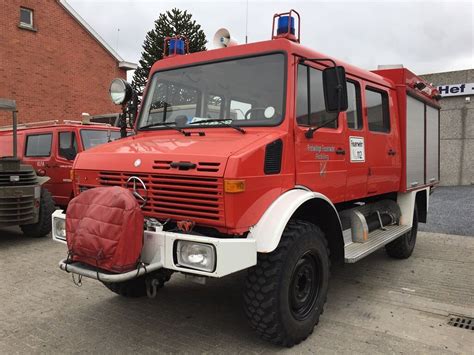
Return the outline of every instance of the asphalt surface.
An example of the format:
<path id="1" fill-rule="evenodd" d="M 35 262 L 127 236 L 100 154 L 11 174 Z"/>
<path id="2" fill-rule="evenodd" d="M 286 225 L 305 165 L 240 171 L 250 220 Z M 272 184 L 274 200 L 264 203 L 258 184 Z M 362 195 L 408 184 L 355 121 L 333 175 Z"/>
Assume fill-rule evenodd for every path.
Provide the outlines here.
<path id="1" fill-rule="evenodd" d="M 177 273 L 155 299 L 126 299 L 112 293 L 95 280 L 83 280 L 83 287 L 75 287 L 69 274 L 58 270 L 57 262 L 66 255 L 66 247 L 48 238 L 34 239 L 23 236 L 15 229 L 0 232 L 0 354 L 73 353 L 121 354 L 140 353 L 214 353 L 218 354 L 251 353 L 363 354 L 382 353 L 432 354 L 447 353 L 469 354 L 474 348 L 474 331 L 448 326 L 448 314 L 454 314 L 474 317 L 474 238 L 420 232 L 414 254 L 408 260 L 396 260 L 388 257 L 380 250 L 357 263 L 333 268 L 327 303 L 319 324 L 312 335 L 304 342 L 291 349 L 282 349 L 259 339 L 248 326 L 242 310 L 242 282 L 246 273 L 240 273 L 223 279 L 211 280 L 205 285 L 193 284 Z"/>
<path id="2" fill-rule="evenodd" d="M 428 217 L 428 224 L 419 224 L 419 230 L 430 232 L 469 236 L 474 236 L 474 185 L 472 186 L 438 187 L 430 197 Z"/>

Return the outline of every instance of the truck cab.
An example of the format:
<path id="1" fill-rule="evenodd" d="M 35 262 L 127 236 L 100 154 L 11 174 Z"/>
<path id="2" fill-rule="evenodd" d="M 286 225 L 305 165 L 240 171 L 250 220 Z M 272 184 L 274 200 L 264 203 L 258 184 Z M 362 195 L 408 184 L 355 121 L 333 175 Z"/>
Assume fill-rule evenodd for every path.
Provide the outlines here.
<path id="1" fill-rule="evenodd" d="M 80 121 L 66 121 L 62 124 L 55 120 L 18 125 L 18 156 L 25 163 L 33 166 L 38 176 L 47 176 L 51 178 L 45 183 L 45 187 L 52 194 L 55 204 L 65 208 L 73 196 L 71 173 L 74 160 L 80 152 L 120 138 L 120 129 L 106 124 L 84 124 Z M 7 144 L 12 140 L 12 132 L 11 127 L 0 127 L 0 155 L 8 155 L 11 144 Z"/>
<path id="2" fill-rule="evenodd" d="M 244 269 L 248 270 L 244 294 L 246 313 L 253 328 L 264 338 L 281 345 L 291 346 L 305 339 L 317 323 L 325 302 L 329 280 L 329 261 L 354 263 L 384 246 L 389 256 L 400 259 L 409 257 L 414 250 L 418 222 L 426 222 L 429 194 L 439 180 L 439 108 L 436 90 L 420 78 L 403 68 L 369 72 L 300 45 L 299 15 L 293 11 L 275 15 L 272 40 L 188 54 L 180 37 L 170 38 L 168 56 L 153 65 L 135 126 L 136 135 L 80 154 L 74 164 L 74 191 L 78 205 L 66 214 L 56 211 L 53 220 L 53 238 L 68 245 L 70 256 L 60 261 L 60 269 L 99 280 L 112 291 L 125 296 L 152 294 L 169 279 L 170 273 L 180 272 L 199 282 L 209 277 L 222 277 Z M 90 221 L 94 219 L 84 206 L 94 199 L 94 193 L 106 194 L 104 188 L 129 190 L 137 200 L 145 219 L 143 246 L 136 269 L 126 272 L 102 271 L 99 264 L 83 266 L 80 249 L 74 259 L 75 240 L 89 243 L 82 230 L 104 231 L 100 238 L 111 240 L 102 223 L 119 223 L 111 214 L 104 213 L 90 225 L 80 224 L 86 213 Z M 112 83 L 111 94 L 113 102 L 122 104 L 130 94 L 129 85 L 119 80 Z M 225 35 L 217 43 L 233 43 Z M 102 201 L 94 201 L 91 211 Z"/>

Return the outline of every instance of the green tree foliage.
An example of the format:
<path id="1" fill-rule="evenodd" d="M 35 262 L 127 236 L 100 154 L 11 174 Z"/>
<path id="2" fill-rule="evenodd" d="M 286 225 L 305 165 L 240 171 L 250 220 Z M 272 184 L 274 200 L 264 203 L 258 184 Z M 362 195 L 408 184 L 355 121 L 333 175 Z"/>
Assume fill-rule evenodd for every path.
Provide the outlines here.
<path id="1" fill-rule="evenodd" d="M 205 51 L 207 42 L 204 32 L 196 21 L 192 19 L 192 15 L 185 10 L 184 11 L 174 8 L 172 10 L 161 13 L 155 23 L 154 29 L 150 30 L 147 34 L 143 46 L 143 52 L 137 69 L 134 74 L 132 85 L 135 90 L 141 95 L 143 90 L 146 85 L 150 70 L 153 64 L 158 60 L 163 58 L 164 39 L 171 36 L 180 35 L 185 36 L 189 41 L 189 52 L 194 52 Z"/>

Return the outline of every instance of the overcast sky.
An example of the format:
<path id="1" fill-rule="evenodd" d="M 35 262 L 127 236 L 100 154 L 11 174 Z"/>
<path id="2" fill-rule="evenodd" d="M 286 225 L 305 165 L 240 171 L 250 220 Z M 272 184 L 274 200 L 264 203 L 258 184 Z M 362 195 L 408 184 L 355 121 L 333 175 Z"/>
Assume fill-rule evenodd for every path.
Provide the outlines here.
<path id="1" fill-rule="evenodd" d="M 338 1 L 248 1 L 248 33 L 249 43 L 269 39 L 271 34 L 271 21 L 274 13 L 287 11 L 292 8 L 300 12 L 302 18 L 301 43 L 321 52 L 367 69 L 375 69 L 378 64 L 401 64 L 419 74 L 474 68 L 474 1 Z M 153 28 L 154 22 L 160 13 L 175 7 L 188 10 L 202 27 L 208 39 L 208 49 L 212 49 L 212 38 L 216 30 L 222 27 L 228 28 L 233 36 L 242 44 L 245 40 L 246 0 L 239 1 L 121 0 L 67 0 L 71 6 L 127 61 L 138 62 L 146 32 Z"/>

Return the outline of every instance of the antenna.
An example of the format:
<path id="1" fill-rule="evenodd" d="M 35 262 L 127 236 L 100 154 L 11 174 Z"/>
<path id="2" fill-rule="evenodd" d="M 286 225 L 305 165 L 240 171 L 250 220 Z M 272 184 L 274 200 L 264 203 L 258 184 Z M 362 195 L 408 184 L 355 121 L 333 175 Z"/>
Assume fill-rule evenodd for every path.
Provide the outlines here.
<path id="1" fill-rule="evenodd" d="M 119 42 L 120 28 L 117 28 L 117 40 L 116 49 L 118 52 L 119 48 Z"/>
<path id="2" fill-rule="evenodd" d="M 248 14 L 249 4 L 249 0 L 247 0 L 246 3 L 246 16 L 245 33 L 245 42 L 247 45 L 248 41 Z"/>

